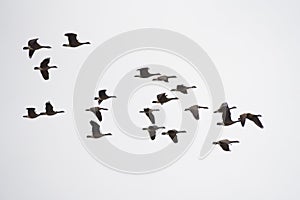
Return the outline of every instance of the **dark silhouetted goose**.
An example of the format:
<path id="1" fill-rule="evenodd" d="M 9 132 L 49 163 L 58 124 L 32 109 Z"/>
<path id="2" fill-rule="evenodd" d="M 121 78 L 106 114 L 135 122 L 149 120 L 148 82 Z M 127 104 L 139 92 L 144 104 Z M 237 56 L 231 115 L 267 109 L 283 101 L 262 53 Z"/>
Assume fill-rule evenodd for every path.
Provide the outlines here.
<path id="1" fill-rule="evenodd" d="M 40 115 L 44 115 L 42 114 L 38 114 L 35 112 L 35 108 L 26 108 L 28 113 L 28 114 L 22 117 L 27 118 L 33 119 L 39 117 Z"/>
<path id="2" fill-rule="evenodd" d="M 154 140 L 156 136 L 156 131 L 159 129 L 165 129 L 165 127 L 159 127 L 155 125 L 153 125 L 146 128 L 141 129 L 143 130 L 147 130 L 149 133 L 151 140 Z"/>
<path id="3" fill-rule="evenodd" d="M 171 101 L 172 100 L 177 100 L 178 98 L 177 97 L 171 98 L 167 98 L 167 97 L 166 93 L 161 93 L 163 94 L 158 94 L 157 97 L 157 101 L 152 101 L 152 103 L 158 103 L 162 105 L 167 102 Z"/>
<path id="4" fill-rule="evenodd" d="M 92 107 L 88 109 L 86 109 L 86 111 L 90 111 L 95 114 L 99 121 L 101 122 L 102 120 L 102 115 L 100 110 L 109 110 L 106 108 L 96 107 Z"/>
<path id="5" fill-rule="evenodd" d="M 213 142 L 214 145 L 220 145 L 221 148 L 225 151 L 230 151 L 229 144 L 231 145 L 233 143 L 239 143 L 239 141 L 231 141 L 227 139 L 223 139 L 225 140 L 221 140 L 217 142 Z"/>
<path id="6" fill-rule="evenodd" d="M 55 66 L 49 66 L 50 58 L 48 58 L 44 59 L 40 64 L 40 67 L 34 67 L 34 70 L 39 70 L 41 73 L 44 79 L 47 80 L 49 79 L 49 74 L 48 70 L 52 68 L 58 68 Z"/>
<path id="7" fill-rule="evenodd" d="M 138 111 L 141 113 L 145 113 L 147 115 L 150 120 L 152 124 L 155 124 L 155 118 L 152 112 L 155 111 L 159 111 L 159 109 L 156 109 L 144 108 L 143 111 Z"/>
<path id="8" fill-rule="evenodd" d="M 230 108 L 229 108 L 228 103 L 224 102 L 225 103 L 222 103 L 218 110 L 214 111 L 214 113 L 222 113 L 228 110 L 229 109 L 229 110 L 238 108 L 234 106 Z"/>
<path id="9" fill-rule="evenodd" d="M 46 112 L 41 113 L 41 114 L 50 116 L 61 113 L 64 113 L 64 111 L 55 111 L 54 112 L 53 107 L 49 101 L 48 102 L 47 101 L 45 105 L 47 106 L 45 108 Z"/>
<path id="10" fill-rule="evenodd" d="M 180 92 L 184 94 L 188 94 L 187 90 L 189 89 L 196 88 L 196 86 L 194 86 L 188 87 L 182 84 L 181 85 L 177 85 L 176 89 L 172 89 L 171 91 L 176 91 Z"/>
<path id="11" fill-rule="evenodd" d="M 257 115 L 249 113 L 243 113 L 245 114 L 241 114 L 239 120 L 240 120 L 243 127 L 244 127 L 246 119 L 248 119 L 254 122 L 258 127 L 263 128 L 263 126 L 260 120 L 259 121 L 259 117 L 261 117 L 261 115 Z"/>
<path id="12" fill-rule="evenodd" d="M 162 75 L 164 76 L 160 76 L 151 80 L 156 81 L 160 81 L 169 82 L 169 79 L 172 78 L 178 78 L 175 76 L 170 76 Z"/>
<path id="13" fill-rule="evenodd" d="M 161 75 L 160 73 L 155 73 L 153 74 L 149 73 L 149 69 L 148 67 L 144 67 L 146 68 L 141 68 L 136 70 L 140 72 L 140 75 L 135 75 L 134 77 L 144 78 L 148 78 L 152 76 Z"/>
<path id="14" fill-rule="evenodd" d="M 100 130 L 100 125 L 95 122 L 96 121 L 91 120 L 90 123 L 92 127 L 92 135 L 87 135 L 87 138 L 96 138 L 94 139 L 100 138 L 104 136 L 109 136 L 113 134 L 110 134 L 112 133 L 102 134 Z"/>
<path id="15" fill-rule="evenodd" d="M 116 96 L 109 96 L 106 94 L 106 90 L 99 90 L 98 94 L 99 96 L 98 97 L 94 97 L 94 100 L 97 100 L 99 105 L 100 103 L 101 105 L 101 102 L 107 99 L 112 98 L 116 98 Z"/>
<path id="16" fill-rule="evenodd" d="M 77 34 L 73 33 L 67 33 L 64 35 L 68 37 L 68 40 L 69 44 L 63 44 L 64 47 L 76 47 L 86 44 L 90 44 L 90 42 L 84 42 L 82 43 L 77 40 Z"/>
<path id="17" fill-rule="evenodd" d="M 196 105 L 194 105 L 190 107 L 185 109 L 185 111 L 190 111 L 193 115 L 196 120 L 199 120 L 200 119 L 199 114 L 199 110 L 200 108 L 207 109 L 208 109 L 208 107 L 204 107 Z"/>
<path id="18" fill-rule="evenodd" d="M 178 131 L 174 129 L 170 130 L 166 131 L 168 132 L 162 132 L 162 135 L 169 135 L 169 136 L 172 140 L 174 143 L 178 143 L 177 133 L 186 133 L 186 131 Z"/>
<path id="19" fill-rule="evenodd" d="M 39 44 L 38 44 L 37 40 L 39 39 L 38 38 L 34 39 L 29 40 L 28 45 L 29 46 L 23 47 L 23 50 L 29 50 L 29 58 L 32 58 L 33 55 L 36 50 L 43 48 L 52 48 L 49 46 L 43 46 Z"/>

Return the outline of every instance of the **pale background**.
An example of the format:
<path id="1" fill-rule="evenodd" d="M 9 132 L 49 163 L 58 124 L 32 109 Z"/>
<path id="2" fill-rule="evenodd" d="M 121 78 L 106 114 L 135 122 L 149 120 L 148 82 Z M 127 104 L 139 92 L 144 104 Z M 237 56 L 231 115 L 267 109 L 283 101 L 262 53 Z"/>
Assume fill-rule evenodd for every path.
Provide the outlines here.
<path id="1" fill-rule="evenodd" d="M 299 186 L 300 164 L 298 155 L 300 138 L 296 128 L 299 99 L 299 51 L 300 18 L 298 1 L 192 1 L 142 1 L 138 0 L 130 1 L 28 1 L 0 1 L 1 49 L 1 117 L 2 127 L 0 143 L 0 198 L 5 200 L 70 199 L 146 199 L 236 199 L 299 199 Z M 156 173 L 144 175 L 135 175 L 123 174 L 106 168 L 93 159 L 82 146 L 75 130 L 72 112 L 72 101 L 74 85 L 80 67 L 88 55 L 100 44 L 113 36 L 126 31 L 144 27 L 164 28 L 182 33 L 201 45 L 214 62 L 222 78 L 228 102 L 239 107 L 233 114 L 246 111 L 262 114 L 265 129 L 261 130 L 249 123 L 245 129 L 238 127 L 229 127 L 223 131 L 223 137 L 238 139 L 242 142 L 232 147 L 233 152 L 227 153 L 217 148 L 204 160 L 197 160 L 202 142 L 197 139 L 183 158 L 168 168 Z M 64 109 L 68 112 L 63 116 L 33 120 L 26 120 L 21 117 L 25 112 L 26 106 L 37 106 L 37 110 L 42 110 L 47 100 L 51 100 L 58 109 Z M 59 69 L 51 71 L 51 82 L 43 82 L 40 75 L 32 70 L 45 56 L 50 56 Z M 91 46 L 72 50 L 60 47 L 66 40 L 63 33 L 73 31 L 79 34 L 79 39 L 92 42 Z M 41 44 L 52 45 L 54 49 L 37 52 L 30 61 L 27 54 L 22 49 L 28 39 L 39 37 Z"/>

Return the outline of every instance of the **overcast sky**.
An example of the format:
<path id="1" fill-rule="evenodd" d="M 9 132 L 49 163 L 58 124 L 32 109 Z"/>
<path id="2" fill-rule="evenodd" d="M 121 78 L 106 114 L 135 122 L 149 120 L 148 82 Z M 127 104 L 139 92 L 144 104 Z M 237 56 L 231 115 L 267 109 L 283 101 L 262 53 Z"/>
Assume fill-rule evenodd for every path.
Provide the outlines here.
<path id="1" fill-rule="evenodd" d="M 295 200 L 299 198 L 299 185 L 298 181 L 300 174 L 299 149 L 300 137 L 297 128 L 300 94 L 299 87 L 299 52 L 300 18 L 298 1 L 220 1 L 161 1 L 156 0 L 148 1 L 133 0 L 129 1 L 32 1 L 2 1 L 0 2 L 1 56 L 1 122 L 0 156 L 2 160 L 0 166 L 0 198 L 5 200 L 66 199 L 139 199 L 192 199 L 222 200 L 285 199 Z M 243 112 L 251 112 L 261 114 L 264 127 L 263 131 L 251 123 L 247 123 L 245 129 L 239 126 L 227 127 L 223 130 L 222 138 L 237 139 L 242 143 L 231 146 L 232 152 L 228 153 L 216 147 L 204 161 L 198 158 L 205 135 L 199 134 L 191 147 L 182 158 L 168 168 L 154 173 L 142 175 L 133 175 L 117 172 L 102 165 L 93 158 L 82 145 L 78 136 L 73 116 L 73 92 L 78 73 L 85 60 L 99 45 L 114 36 L 130 30 L 149 27 L 168 29 L 185 35 L 199 44 L 213 61 L 222 79 L 227 100 L 230 105 L 239 107 L 231 113 L 236 117 Z M 34 106 L 39 111 L 44 109 L 44 103 L 49 99 L 58 110 L 66 110 L 66 114 L 34 120 L 23 119 L 22 115 L 26 114 L 25 107 Z M 62 48 L 61 45 L 67 41 L 63 34 L 67 32 L 77 32 L 81 41 L 90 41 L 93 45 L 72 49 Z M 50 82 L 43 81 L 40 74 L 32 69 L 45 58 L 51 56 L 51 64 L 59 66 L 50 72 Z M 22 48 L 27 45 L 27 41 L 38 36 L 41 44 L 50 45 L 53 49 L 38 51 L 31 60 Z M 91 130 L 87 124 L 87 133 Z"/>

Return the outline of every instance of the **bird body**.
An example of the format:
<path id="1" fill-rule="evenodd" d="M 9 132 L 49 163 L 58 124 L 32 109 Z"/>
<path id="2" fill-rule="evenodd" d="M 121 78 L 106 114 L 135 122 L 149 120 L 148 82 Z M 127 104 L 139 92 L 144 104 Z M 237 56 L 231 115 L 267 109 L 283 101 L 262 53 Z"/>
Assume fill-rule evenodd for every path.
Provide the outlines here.
<path id="1" fill-rule="evenodd" d="M 208 107 L 204 107 L 196 105 L 194 105 L 190 107 L 185 109 L 185 111 L 190 111 L 196 120 L 199 120 L 200 119 L 199 114 L 199 109 L 202 109 L 200 108 L 204 109 L 208 109 Z"/>
<path id="2" fill-rule="evenodd" d="M 170 100 L 175 100 L 179 99 L 176 97 L 172 98 L 168 98 L 166 94 L 167 93 L 161 93 L 163 94 L 158 94 L 157 96 L 157 100 L 156 101 L 152 101 L 152 103 L 158 103 L 162 105 L 167 102 L 172 101 Z"/>
<path id="3" fill-rule="evenodd" d="M 92 108 L 86 109 L 86 111 L 90 111 L 95 114 L 99 121 L 101 122 L 102 121 L 102 117 L 101 110 L 109 110 L 107 108 L 95 107 L 90 107 Z"/>
<path id="4" fill-rule="evenodd" d="M 55 115 L 60 113 L 64 113 L 64 111 L 55 111 L 54 112 L 53 107 L 49 101 L 47 103 L 46 101 L 45 108 L 46 112 L 41 113 L 41 114 L 50 116 Z"/>
<path id="5" fill-rule="evenodd" d="M 86 44 L 92 44 L 89 42 L 79 42 L 77 38 L 77 34 L 73 33 L 66 33 L 65 36 L 68 37 L 68 42 L 70 43 L 66 44 L 63 44 L 64 47 L 76 47 Z"/>
<path id="6" fill-rule="evenodd" d="M 169 76 L 164 75 L 160 76 L 151 80 L 156 81 L 160 81 L 169 82 L 169 79 L 172 78 L 178 78 L 175 76 Z"/>
<path id="7" fill-rule="evenodd" d="M 52 47 L 48 46 L 45 46 L 41 45 L 37 42 L 38 40 L 38 38 L 34 38 L 36 39 L 32 39 L 28 41 L 28 46 L 23 47 L 23 50 L 29 50 L 29 58 L 33 58 L 32 57 L 35 51 L 43 48 L 48 48 L 48 49 Z"/>
<path id="8" fill-rule="evenodd" d="M 181 85 L 177 85 L 176 88 L 177 89 L 173 89 L 170 91 L 176 91 L 180 92 L 184 94 L 188 94 L 188 90 L 187 92 L 188 89 L 196 88 L 196 86 L 194 86 L 188 87 L 182 84 Z"/>
<path id="9" fill-rule="evenodd" d="M 112 135 L 111 133 L 107 133 L 105 134 L 101 133 L 100 129 L 100 125 L 94 121 L 92 120 L 91 119 L 90 123 L 92 127 L 92 135 L 87 135 L 87 138 L 93 138 L 95 139 L 100 138 L 104 136 L 108 136 Z"/>
<path id="10" fill-rule="evenodd" d="M 141 129 L 143 130 L 147 130 L 149 133 L 151 140 L 154 140 L 156 136 L 156 131 L 159 129 L 165 129 L 165 127 L 159 127 L 155 125 L 153 125 L 146 128 Z"/>
<path id="11" fill-rule="evenodd" d="M 98 97 L 96 97 L 93 99 L 98 101 L 98 104 L 101 104 L 101 102 L 110 98 L 116 98 L 116 96 L 109 96 L 106 94 L 106 90 L 100 90 L 98 93 Z"/>
<path id="12" fill-rule="evenodd" d="M 48 70 L 52 68 L 58 68 L 55 66 L 49 66 L 50 58 L 48 58 L 44 59 L 40 64 L 40 67 L 34 67 L 34 70 L 38 70 L 40 71 L 42 75 L 45 80 L 49 80 L 49 74 Z"/>
<path id="13" fill-rule="evenodd" d="M 243 127 L 244 127 L 246 120 L 247 119 L 248 119 L 254 122 L 258 127 L 263 128 L 263 126 L 260 120 L 259 121 L 259 117 L 261 117 L 261 115 L 259 115 L 248 113 L 243 113 L 245 114 L 241 114 L 239 119 Z"/>
<path id="14" fill-rule="evenodd" d="M 28 118 L 33 119 L 39 117 L 39 116 L 44 114 L 39 113 L 41 114 L 37 114 L 35 111 L 35 108 L 26 108 L 28 113 L 26 113 L 28 114 L 23 116 L 24 118 Z"/>
<path id="15" fill-rule="evenodd" d="M 149 73 L 149 69 L 148 67 L 144 67 L 144 68 L 137 69 L 137 72 L 138 70 L 140 74 L 138 75 L 133 76 L 135 77 L 144 78 L 148 78 L 152 76 L 161 75 L 160 73 L 155 73 L 153 74 Z"/>
<path id="16" fill-rule="evenodd" d="M 178 141 L 177 134 L 180 133 L 186 133 L 186 131 L 178 131 L 174 129 L 170 130 L 166 131 L 168 132 L 162 132 L 162 135 L 169 135 L 169 136 L 172 140 L 174 143 L 178 143 Z"/>
<path id="17" fill-rule="evenodd" d="M 221 148 L 225 151 L 230 151 L 229 144 L 231 145 L 233 143 L 239 143 L 239 141 L 231 141 L 227 139 L 223 139 L 225 140 L 221 140 L 217 142 L 213 142 L 214 145 L 220 145 Z"/>
<path id="18" fill-rule="evenodd" d="M 143 111 L 138 111 L 141 113 L 145 113 L 146 115 L 150 120 L 152 124 L 155 124 L 155 118 L 153 114 L 153 111 L 159 111 L 159 109 L 156 109 L 144 108 Z"/>

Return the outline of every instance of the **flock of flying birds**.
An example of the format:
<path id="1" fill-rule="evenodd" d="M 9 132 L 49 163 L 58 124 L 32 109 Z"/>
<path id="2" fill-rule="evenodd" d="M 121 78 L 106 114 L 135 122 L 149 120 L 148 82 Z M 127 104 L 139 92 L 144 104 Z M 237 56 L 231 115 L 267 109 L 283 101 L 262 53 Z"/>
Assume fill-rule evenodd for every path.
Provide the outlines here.
<path id="1" fill-rule="evenodd" d="M 263 128 L 263 126 L 259 118 L 262 115 L 247 113 L 241 114 L 237 120 L 232 120 L 231 115 L 231 109 L 235 109 L 237 107 L 229 107 L 226 102 L 221 104 L 221 106 L 214 113 L 222 113 L 222 122 L 217 123 L 217 125 L 225 126 L 229 126 L 239 122 L 240 122 L 243 128 L 247 119 L 255 123 L 258 127 Z M 157 130 L 166 128 L 163 126 L 157 126 L 153 112 L 158 112 L 160 109 L 153 109 L 146 107 L 138 113 L 143 113 L 149 118 L 151 125 L 141 130 L 148 131 L 151 140 L 155 140 Z M 140 73 L 134 77 L 145 79 L 153 77 L 152 81 L 160 81 L 168 83 L 170 79 L 175 79 L 178 77 L 170 75 L 169 76 L 158 73 L 150 73 L 148 67 L 144 67 L 136 70 Z M 43 115 L 50 116 L 55 115 L 60 113 L 64 113 L 64 111 L 55 111 L 51 103 L 48 101 L 45 105 L 45 112 L 36 113 L 35 108 L 31 107 L 27 108 L 27 115 L 22 117 L 33 119 Z M 34 70 L 39 70 L 41 73 L 44 80 L 49 80 L 49 69 L 58 67 L 54 66 L 49 66 L 50 58 L 46 58 L 41 62 L 39 67 L 34 67 Z M 29 51 L 29 58 L 32 58 L 35 51 L 44 48 L 52 48 L 49 46 L 43 46 L 38 43 L 38 38 L 29 40 L 28 46 L 22 48 Z M 100 125 L 91 119 L 90 124 L 92 127 L 92 134 L 87 136 L 87 138 L 92 138 L 96 139 L 105 136 L 113 135 L 110 133 L 102 133 L 100 130 Z M 79 42 L 77 39 L 77 35 L 73 33 L 66 33 L 65 36 L 68 37 L 68 44 L 63 44 L 64 47 L 78 47 L 85 44 L 90 44 L 90 42 Z M 162 105 L 173 100 L 179 100 L 178 96 L 169 98 L 166 93 L 161 93 L 156 96 L 156 100 L 151 101 L 154 104 L 158 104 Z M 85 110 L 95 114 L 99 122 L 102 122 L 102 110 L 106 111 L 109 109 L 98 106 L 94 106 Z M 193 105 L 188 108 L 184 109 L 184 111 L 190 111 L 195 120 L 199 120 L 199 109 L 208 109 L 208 107 L 196 105 Z M 171 129 L 160 134 L 164 135 L 168 135 L 174 143 L 178 143 L 177 133 L 186 133 L 186 131 L 182 130 Z M 106 90 L 105 89 L 98 91 L 98 96 L 93 99 L 98 102 L 99 106 L 102 102 L 111 98 L 116 98 L 116 96 L 110 96 L 106 94 Z M 215 145 L 219 145 L 225 151 L 230 151 L 229 145 L 233 143 L 239 143 L 239 141 L 233 141 L 226 139 L 218 141 L 212 143 Z M 188 94 L 188 90 L 196 88 L 196 86 L 186 86 L 181 84 L 170 90 L 171 92 L 180 92 L 186 95 Z"/>

